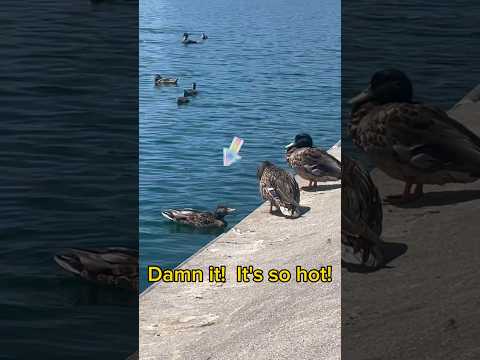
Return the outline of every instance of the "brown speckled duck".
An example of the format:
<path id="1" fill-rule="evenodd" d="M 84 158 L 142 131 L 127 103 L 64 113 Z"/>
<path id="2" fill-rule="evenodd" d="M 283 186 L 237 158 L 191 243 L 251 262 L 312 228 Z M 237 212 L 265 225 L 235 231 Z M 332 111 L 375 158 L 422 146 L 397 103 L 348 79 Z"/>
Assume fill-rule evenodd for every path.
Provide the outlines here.
<path id="1" fill-rule="evenodd" d="M 379 245 L 382 231 L 383 212 L 381 200 L 377 189 L 366 170 L 343 153 L 342 158 L 343 173 L 342 184 L 342 206 L 341 210 L 342 218 L 341 234 L 342 248 L 342 262 L 348 265 L 355 265 L 373 269 L 380 267 L 384 262 L 383 254 Z"/>
<path id="2" fill-rule="evenodd" d="M 267 161 L 262 162 L 257 171 L 257 178 L 259 181 L 260 192 L 263 199 L 270 202 L 270 214 L 273 210 L 273 206 L 277 207 L 285 217 L 299 217 L 300 190 L 298 184 L 293 176 L 286 171 Z"/>
<path id="3" fill-rule="evenodd" d="M 68 249 L 61 253 L 54 256 L 55 262 L 66 271 L 88 281 L 111 286 L 127 289 L 133 291 L 138 291 L 138 251 L 132 249 L 120 247 L 109 247 L 97 249 Z"/>
<path id="4" fill-rule="evenodd" d="M 350 129 L 353 142 L 364 151 L 377 167 L 391 177 L 405 182 L 403 195 L 388 197 L 405 203 L 423 195 L 423 184 L 469 183 L 480 179 L 480 138 L 461 124 L 451 118 L 443 111 L 435 107 L 418 103 L 412 101 L 413 90 L 411 82 L 403 72 L 393 69 L 387 69 L 374 74 L 367 89 L 350 101 L 352 105 L 352 114 Z M 416 184 L 415 192 L 411 193 L 411 187 Z"/>
<path id="5" fill-rule="evenodd" d="M 323 181 L 331 181 L 341 179 L 341 163 L 336 158 L 319 148 L 313 146 L 313 141 L 310 135 L 306 134 L 298 134 L 295 138 L 294 142 L 286 146 L 286 159 L 289 164 L 296 172 L 302 178 L 309 181 L 309 187 L 313 186 L 317 188 L 317 183 Z"/>
<path id="6" fill-rule="evenodd" d="M 232 213 L 237 210 L 235 209 L 219 205 L 214 212 L 201 211 L 199 210 L 189 208 L 179 209 L 169 209 L 162 212 L 162 215 L 169 220 L 179 224 L 192 226 L 198 228 L 220 228 L 225 227 L 228 223 L 223 219 L 227 215 Z"/>

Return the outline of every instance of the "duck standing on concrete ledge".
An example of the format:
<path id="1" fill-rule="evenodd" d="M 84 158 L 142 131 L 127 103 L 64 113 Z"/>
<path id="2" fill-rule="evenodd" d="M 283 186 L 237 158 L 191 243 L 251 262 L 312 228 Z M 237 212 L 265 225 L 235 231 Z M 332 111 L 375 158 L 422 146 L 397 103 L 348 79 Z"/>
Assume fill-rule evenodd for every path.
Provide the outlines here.
<path id="1" fill-rule="evenodd" d="M 99 249 L 68 249 L 61 253 L 54 256 L 55 262 L 61 267 L 68 272 L 89 281 L 97 283 L 126 289 L 134 291 L 138 291 L 138 251 L 132 249 L 120 247 L 108 247 Z"/>
<path id="2" fill-rule="evenodd" d="M 286 146 L 287 151 L 286 156 L 287 161 L 291 167 L 295 170 L 298 175 L 304 179 L 309 181 L 309 188 L 313 185 L 316 189 L 318 181 L 330 181 L 339 180 L 341 177 L 341 163 L 336 158 L 320 148 L 314 148 L 311 136 L 307 134 L 298 134 L 295 138 L 294 142 Z"/>
<path id="3" fill-rule="evenodd" d="M 273 206 L 277 207 L 285 217 L 299 217 L 300 190 L 298 184 L 293 176 L 286 171 L 276 166 L 268 161 L 263 161 L 257 171 L 257 178 L 259 182 L 260 193 L 263 199 L 270 202 L 270 214 L 273 210 Z"/>
<path id="4" fill-rule="evenodd" d="M 374 74 L 367 89 L 350 101 L 352 105 L 352 114 L 350 129 L 353 142 L 364 151 L 377 167 L 391 177 L 405 182 L 403 194 L 398 196 L 390 196 L 389 199 L 404 202 L 410 201 L 423 196 L 423 184 L 469 183 L 480 179 L 480 138 L 461 124 L 449 117 L 444 111 L 432 106 L 412 102 L 413 91 L 411 82 L 403 72 L 393 69 L 387 69 Z M 411 193 L 411 187 L 416 184 L 415 192 Z"/>
<path id="5" fill-rule="evenodd" d="M 162 215 L 169 220 L 179 224 L 192 226 L 198 228 L 220 228 L 225 227 L 228 223 L 223 219 L 227 215 L 232 213 L 237 210 L 235 209 L 219 205 L 214 212 L 201 211 L 189 208 L 179 209 L 169 209 L 162 212 Z"/>
<path id="6" fill-rule="evenodd" d="M 369 269 L 375 269 L 383 265 L 384 261 L 383 253 L 380 247 L 381 242 L 380 237 L 382 230 L 383 212 L 381 200 L 377 189 L 370 177 L 368 172 L 359 166 L 354 160 L 350 159 L 347 155 L 343 154 L 342 157 L 343 173 L 342 184 L 342 206 L 341 210 L 342 218 L 341 234 L 342 248 L 342 262 L 348 265 L 360 266 Z"/>

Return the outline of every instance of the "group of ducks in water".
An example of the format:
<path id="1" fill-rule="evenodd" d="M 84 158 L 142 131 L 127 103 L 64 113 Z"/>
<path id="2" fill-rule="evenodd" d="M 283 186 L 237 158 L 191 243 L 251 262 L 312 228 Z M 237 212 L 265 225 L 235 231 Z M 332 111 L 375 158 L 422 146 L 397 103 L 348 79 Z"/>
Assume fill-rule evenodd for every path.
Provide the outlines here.
<path id="1" fill-rule="evenodd" d="M 351 100 L 352 109 L 349 127 L 353 142 L 366 154 L 373 164 L 388 175 L 405 183 L 404 192 L 400 195 L 386 197 L 389 201 L 402 203 L 416 200 L 423 196 L 423 184 L 469 183 L 480 179 L 480 138 L 441 110 L 429 105 L 414 102 L 411 82 L 402 71 L 387 68 L 374 74 L 367 89 Z M 382 267 L 386 260 L 383 252 L 381 239 L 383 216 L 382 202 L 378 190 L 367 171 L 358 163 L 346 155 L 342 154 L 342 163 L 325 151 L 313 145 L 312 138 L 307 134 L 298 134 L 293 143 L 286 147 L 286 160 L 299 176 L 309 181 L 309 187 L 317 188 L 319 182 L 342 179 L 342 208 L 341 221 L 342 263 L 373 270 Z M 64 269 L 87 280 L 138 291 L 138 250 L 117 247 L 91 250 L 72 249 L 55 256 L 55 261 Z M 263 161 L 258 168 L 257 177 L 262 198 L 269 202 L 271 214 L 275 206 L 285 217 L 294 218 L 300 216 L 300 187 L 292 174 L 268 161 Z M 198 228 L 222 228 L 226 226 L 225 217 L 236 210 L 225 206 L 218 206 L 215 211 L 209 212 L 189 208 L 164 210 L 161 214 L 170 221 Z M 410 191 L 415 184 L 415 191 Z"/>
<path id="2" fill-rule="evenodd" d="M 191 89 L 184 89 L 183 94 L 183 96 L 178 97 L 177 100 L 177 105 L 181 105 L 189 103 L 189 97 L 195 96 L 199 93 L 196 86 L 196 82 L 193 82 L 192 87 Z M 165 78 L 158 74 L 156 74 L 154 80 L 155 85 L 157 86 L 168 85 L 172 85 L 177 86 L 178 84 L 178 78 Z"/>
<path id="3" fill-rule="evenodd" d="M 196 82 L 194 82 L 191 89 L 184 89 L 183 96 L 177 97 L 177 104 L 180 105 L 188 104 L 191 100 L 189 98 L 197 95 L 198 91 L 196 86 Z M 154 84 L 157 86 L 162 86 L 169 85 L 178 86 L 178 78 L 163 77 L 159 74 L 156 74 L 154 78 Z M 182 44 L 195 44 L 201 42 L 189 39 L 189 33 L 185 32 L 182 38 Z M 209 38 L 203 31 L 201 34 L 201 41 L 205 41 Z"/>

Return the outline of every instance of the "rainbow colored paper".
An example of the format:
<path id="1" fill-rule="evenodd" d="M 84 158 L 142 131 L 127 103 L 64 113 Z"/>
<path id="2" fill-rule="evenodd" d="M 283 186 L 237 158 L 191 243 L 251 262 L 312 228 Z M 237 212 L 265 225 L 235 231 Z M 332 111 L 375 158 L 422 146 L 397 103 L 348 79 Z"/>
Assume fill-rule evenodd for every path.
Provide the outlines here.
<path id="1" fill-rule="evenodd" d="M 244 142 L 244 140 L 238 137 L 234 137 L 229 148 L 223 148 L 223 165 L 225 166 L 229 166 L 233 164 L 235 162 L 241 159 L 241 156 L 238 154 Z"/>

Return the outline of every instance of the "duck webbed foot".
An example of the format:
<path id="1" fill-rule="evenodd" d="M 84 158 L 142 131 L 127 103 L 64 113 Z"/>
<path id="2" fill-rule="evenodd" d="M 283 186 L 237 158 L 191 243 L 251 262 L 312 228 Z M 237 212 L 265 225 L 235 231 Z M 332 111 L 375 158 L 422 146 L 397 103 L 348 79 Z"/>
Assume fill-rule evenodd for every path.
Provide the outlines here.
<path id="1" fill-rule="evenodd" d="M 397 195 L 392 195 L 385 197 L 385 201 L 392 204 L 402 204 L 411 202 L 416 200 L 422 196 L 423 196 L 423 184 L 417 184 L 416 183 L 414 192 L 412 194 L 411 190 L 413 183 L 406 182 L 405 185 L 403 194 Z"/>

